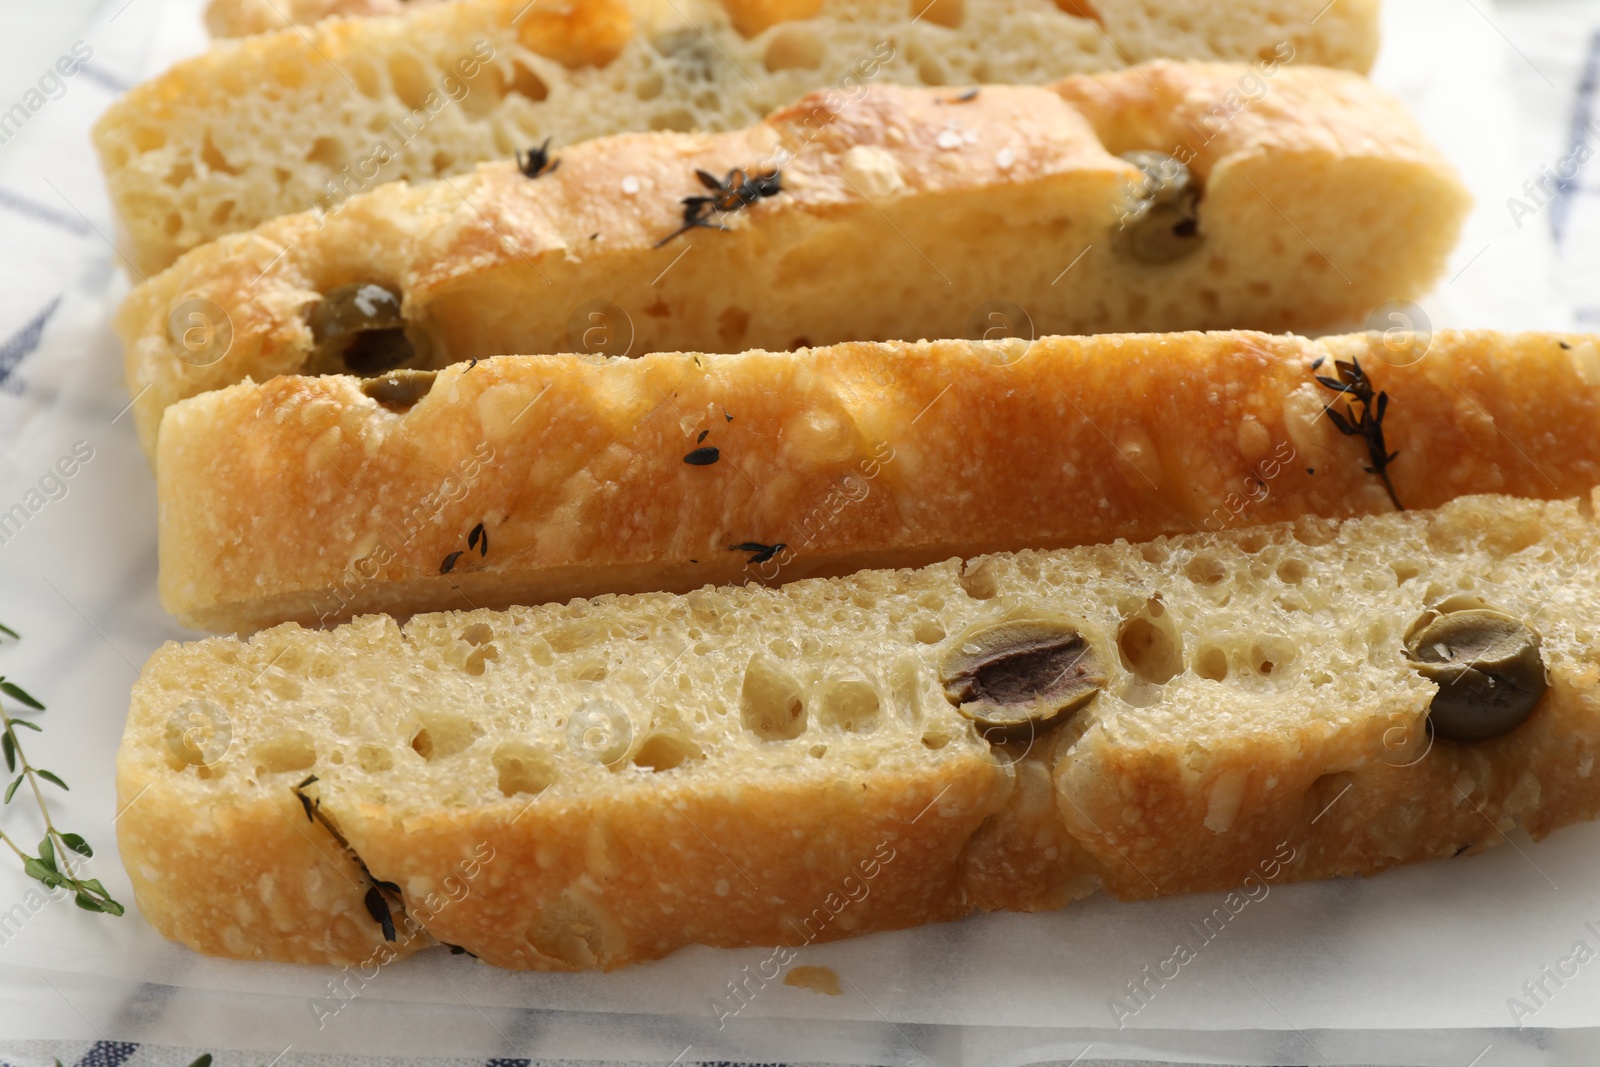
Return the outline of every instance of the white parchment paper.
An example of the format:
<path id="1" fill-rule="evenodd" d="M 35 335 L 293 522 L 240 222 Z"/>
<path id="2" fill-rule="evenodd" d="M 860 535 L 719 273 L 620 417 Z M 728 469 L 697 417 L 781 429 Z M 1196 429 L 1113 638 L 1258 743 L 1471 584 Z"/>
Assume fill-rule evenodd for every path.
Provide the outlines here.
<path id="1" fill-rule="evenodd" d="M 67 903 L 28 895 L 37 888 L 0 857 L 0 1034 L 9 1037 L 111 1036 L 252 1049 L 416 1054 L 708 1059 L 738 1055 L 869 1063 L 1016 1063 L 1094 1055 L 1270 1063 L 1352 1062 L 1504 1065 L 1587 1061 L 1600 1046 L 1600 825 L 1570 828 L 1537 845 L 1521 837 L 1492 853 L 1395 871 L 1372 879 L 1277 887 L 1206 928 L 1224 894 L 1201 894 L 1132 905 L 1092 898 L 1050 915 L 999 915 L 804 949 L 798 962 L 833 967 L 845 983 L 839 998 L 766 982 L 735 1015 L 726 991 L 770 952 L 697 949 L 609 975 L 508 974 L 438 950 L 355 979 L 334 969 L 208 960 L 161 940 L 133 910 L 122 920 L 84 915 Z M 0 512 L 23 499 L 74 445 L 94 454 L 0 549 L 0 619 L 25 636 L 0 648 L 0 669 L 50 705 L 29 751 L 73 785 L 54 805 L 59 825 L 83 833 L 101 850 L 89 867 L 126 904 L 133 900 L 114 850 L 113 760 L 130 687 L 144 658 L 163 640 L 187 637 L 157 605 L 154 487 L 126 414 L 118 347 L 106 323 L 127 285 L 115 265 L 110 216 L 83 132 L 110 93 L 77 84 L 0 154 L 0 188 L 52 209 L 77 227 L 8 223 L 8 306 L 60 297 L 35 350 L 0 390 Z M 1568 303 L 1555 294 L 1549 227 L 1516 223 L 1504 204 L 1528 176 L 1506 65 L 1521 60 L 1484 0 L 1390 0 L 1378 80 L 1402 96 L 1465 175 L 1479 202 L 1445 282 L 1420 306 L 1431 325 L 1569 329 Z M 139 0 L 98 10 L 83 30 L 108 81 L 145 75 L 204 42 L 193 1 Z M 28 841 L 40 833 L 27 804 L 12 805 L 3 825 Z M 1180 943 L 1194 956 L 1171 978 L 1158 977 Z"/>

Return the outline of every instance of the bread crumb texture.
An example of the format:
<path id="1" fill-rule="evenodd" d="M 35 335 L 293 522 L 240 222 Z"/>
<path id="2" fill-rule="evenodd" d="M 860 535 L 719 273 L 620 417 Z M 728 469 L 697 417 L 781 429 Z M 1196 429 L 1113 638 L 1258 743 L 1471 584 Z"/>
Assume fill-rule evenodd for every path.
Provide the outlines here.
<path id="1" fill-rule="evenodd" d="M 1029 551 L 766 588 L 746 586 L 418 616 L 405 625 L 374 615 L 327 632 L 287 624 L 253 636 L 164 645 L 138 680 L 118 761 L 119 843 L 142 913 L 163 933 L 208 954 L 305 962 L 354 962 L 447 941 L 500 966 L 554 970 L 613 968 L 689 945 L 797 944 L 957 917 L 978 908 L 1052 908 L 1102 887 L 1122 898 L 1233 887 L 1269 859 L 1290 879 L 1358 874 L 1496 844 L 1515 826 L 1538 836 L 1600 810 L 1600 784 L 1591 773 L 1600 736 L 1598 535 L 1579 504 L 1480 496 L 1440 508 L 1343 521 L 1319 520 L 1050 552 Z M 1462 593 L 1477 596 L 1537 631 L 1551 686 L 1527 723 L 1495 739 L 1467 745 L 1431 737 L 1423 721 L 1436 686 L 1406 664 L 1401 639 L 1425 608 Z M 1104 687 L 1064 725 L 1035 738 L 991 745 L 945 694 L 940 665 L 987 627 L 1020 619 L 1073 627 L 1104 668 Z M 371 886 L 354 857 L 404 896 L 399 939 L 387 945 L 363 902 Z M 309 820 L 293 789 L 303 787 L 350 846 Z"/>

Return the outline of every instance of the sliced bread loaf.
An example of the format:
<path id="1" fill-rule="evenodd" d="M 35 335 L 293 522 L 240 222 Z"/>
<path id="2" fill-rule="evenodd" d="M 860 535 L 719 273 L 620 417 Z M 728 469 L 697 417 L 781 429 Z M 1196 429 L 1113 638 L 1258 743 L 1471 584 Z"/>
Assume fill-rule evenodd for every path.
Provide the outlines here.
<path id="1" fill-rule="evenodd" d="M 373 375 L 398 367 L 429 369 L 500 354 L 774 350 L 845 341 L 1225 328 L 1303 331 L 1356 324 L 1381 302 L 1420 296 L 1442 269 L 1468 202 L 1452 171 L 1393 100 L 1354 74 L 1318 69 L 1281 69 L 1263 97 L 1219 125 L 1207 116 L 1250 71 L 1229 65 L 1159 63 L 1117 73 L 1070 78 L 1052 87 L 987 86 L 971 99 L 948 91 L 880 86 L 835 111 L 813 96 L 744 131 L 719 134 L 635 134 L 586 142 L 562 152 L 534 179 L 511 164 L 486 165 L 468 177 L 416 185 L 392 184 L 353 198 L 335 215 L 292 215 L 197 250 L 132 292 L 117 318 L 140 437 L 152 455 L 161 410 L 178 399 L 245 380 L 330 371 Z M 1148 150 L 1170 154 L 1138 166 L 1118 154 Z"/>

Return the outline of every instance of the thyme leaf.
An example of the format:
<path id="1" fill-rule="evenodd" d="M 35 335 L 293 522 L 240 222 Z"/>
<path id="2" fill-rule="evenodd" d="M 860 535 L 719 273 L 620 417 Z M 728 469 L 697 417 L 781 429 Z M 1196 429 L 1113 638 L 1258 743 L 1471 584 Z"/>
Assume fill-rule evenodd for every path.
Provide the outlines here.
<path id="1" fill-rule="evenodd" d="M 404 915 L 403 898 L 399 884 L 376 877 L 334 823 L 321 811 L 320 798 L 312 799 L 301 790 L 319 780 L 314 774 L 293 787 L 292 791 L 306 812 L 308 819 L 321 825 L 350 856 L 370 883 L 363 902 L 370 916 L 380 924 L 386 941 L 395 942 L 397 935 L 390 907 L 390 897 Z"/>
<path id="2" fill-rule="evenodd" d="M 1398 456 L 1398 451 L 1390 452 L 1385 440 L 1383 420 L 1387 413 L 1389 401 L 1388 393 L 1376 391 L 1356 358 L 1347 361 L 1335 360 L 1336 376 L 1313 374 L 1316 382 L 1346 398 L 1343 412 L 1330 404 L 1323 409 L 1330 421 L 1342 435 L 1362 437 L 1367 446 L 1369 463 L 1363 470 L 1379 477 L 1396 509 L 1403 510 L 1387 468 Z M 1320 358 L 1310 365 L 1314 372 L 1325 362 Z"/>

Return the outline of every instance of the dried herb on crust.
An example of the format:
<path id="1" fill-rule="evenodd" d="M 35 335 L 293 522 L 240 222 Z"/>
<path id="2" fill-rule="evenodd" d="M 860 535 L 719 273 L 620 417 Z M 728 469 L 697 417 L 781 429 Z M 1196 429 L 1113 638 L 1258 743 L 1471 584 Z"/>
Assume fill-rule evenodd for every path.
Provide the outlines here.
<path id="1" fill-rule="evenodd" d="M 715 446 L 704 446 L 693 449 L 683 457 L 685 463 L 698 466 L 703 466 L 716 463 L 720 457 L 720 449 Z"/>
<path id="2" fill-rule="evenodd" d="M 786 543 L 781 542 L 769 545 L 758 542 L 750 541 L 728 546 L 728 550 L 754 553 L 746 564 L 753 565 L 758 565 L 769 561 L 784 549 L 788 547 Z"/>
<path id="3" fill-rule="evenodd" d="M 1336 428 L 1344 435 L 1362 437 L 1367 445 L 1370 465 L 1363 469 L 1378 476 L 1397 510 L 1404 510 L 1388 474 L 1388 468 L 1399 452 L 1388 452 L 1382 423 L 1387 411 L 1388 397 L 1386 392 L 1376 392 L 1356 358 L 1335 361 L 1337 377 L 1314 375 L 1317 383 L 1347 397 L 1346 411 L 1342 412 L 1331 404 L 1324 407 L 1325 413 Z M 1314 372 L 1326 361 L 1320 357 L 1310 365 Z"/>
<path id="4" fill-rule="evenodd" d="M 530 148 L 526 154 L 520 151 L 515 152 L 515 156 L 519 170 L 527 178 L 536 179 L 557 169 L 561 160 L 550 161 L 548 150 L 551 139 L 547 137 L 541 145 Z"/>
<path id="5" fill-rule="evenodd" d="M 741 168 L 734 168 L 722 180 L 699 168 L 695 172 L 697 178 L 713 194 L 709 196 L 694 196 L 683 198 L 682 226 L 659 241 L 654 247 L 660 248 L 676 237 L 694 228 L 703 228 L 726 231 L 727 227 L 711 220 L 712 213 L 731 214 L 760 199 L 777 195 L 782 191 L 780 170 L 776 168 L 764 175 L 749 175 Z"/>
<path id="6" fill-rule="evenodd" d="M 391 909 L 391 904 L 404 914 L 404 905 L 399 884 L 376 878 L 359 855 L 333 823 L 320 811 L 320 798 L 308 797 L 303 791 L 306 787 L 320 781 L 316 775 L 312 775 L 291 788 L 300 803 L 309 820 L 322 826 L 351 857 L 371 884 L 364 898 L 364 904 L 370 916 L 381 926 L 385 940 L 391 942 L 398 938 Z"/>

